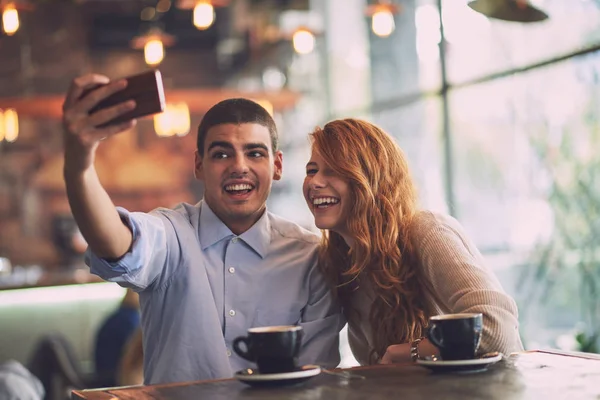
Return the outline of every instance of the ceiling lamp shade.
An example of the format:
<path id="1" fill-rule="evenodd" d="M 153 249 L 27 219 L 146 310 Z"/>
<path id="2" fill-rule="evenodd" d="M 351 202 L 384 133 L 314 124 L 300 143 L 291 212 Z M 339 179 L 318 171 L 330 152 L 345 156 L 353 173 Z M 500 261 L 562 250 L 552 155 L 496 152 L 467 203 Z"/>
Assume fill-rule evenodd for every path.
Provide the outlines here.
<path id="1" fill-rule="evenodd" d="M 526 0 L 474 0 L 468 4 L 470 8 L 490 18 L 513 22 L 529 23 L 542 21 L 548 19 L 548 15 L 543 11 L 533 6 Z"/>

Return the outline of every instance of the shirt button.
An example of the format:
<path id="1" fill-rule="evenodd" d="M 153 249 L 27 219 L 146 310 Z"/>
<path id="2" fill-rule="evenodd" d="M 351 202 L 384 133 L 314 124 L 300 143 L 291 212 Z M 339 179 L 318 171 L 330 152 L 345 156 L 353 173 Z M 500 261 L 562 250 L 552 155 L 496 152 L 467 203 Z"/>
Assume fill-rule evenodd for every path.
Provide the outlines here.
<path id="1" fill-rule="evenodd" d="M 235 268 L 233 267 L 229 267 L 229 270 L 228 268 L 229 273 L 234 274 L 235 272 Z"/>
<path id="2" fill-rule="evenodd" d="M 234 310 L 230 310 L 229 313 L 230 316 L 235 316 L 236 312 Z"/>
<path id="3" fill-rule="evenodd" d="M 226 353 L 228 357 L 231 357 L 232 354 L 230 350 L 227 350 Z"/>
<path id="4" fill-rule="evenodd" d="M 230 241 L 235 244 L 236 242 L 237 244 L 238 239 L 239 238 L 235 237 Z"/>

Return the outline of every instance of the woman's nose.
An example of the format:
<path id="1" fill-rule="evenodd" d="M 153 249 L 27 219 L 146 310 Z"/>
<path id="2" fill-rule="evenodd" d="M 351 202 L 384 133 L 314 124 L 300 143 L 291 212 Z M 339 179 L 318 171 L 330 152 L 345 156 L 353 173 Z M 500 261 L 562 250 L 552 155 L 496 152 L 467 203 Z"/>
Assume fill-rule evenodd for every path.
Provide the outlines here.
<path id="1" fill-rule="evenodd" d="M 326 186 L 326 181 L 320 173 L 316 173 L 312 178 L 310 182 L 310 186 L 312 189 L 316 189 L 323 188 Z"/>

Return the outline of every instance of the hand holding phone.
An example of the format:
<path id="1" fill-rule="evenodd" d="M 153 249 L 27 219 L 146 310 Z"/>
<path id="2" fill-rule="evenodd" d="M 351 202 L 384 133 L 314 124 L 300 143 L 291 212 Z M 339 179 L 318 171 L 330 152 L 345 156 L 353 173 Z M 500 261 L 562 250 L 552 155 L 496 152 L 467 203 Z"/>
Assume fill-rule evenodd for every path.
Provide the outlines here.
<path id="1" fill-rule="evenodd" d="M 125 78 L 127 82 L 127 86 L 123 89 L 113 94 L 101 101 L 89 111 L 90 115 L 100 110 L 131 100 L 135 101 L 135 108 L 99 126 L 100 128 L 129 121 L 135 119 L 154 114 L 163 112 L 165 108 L 165 101 L 164 90 L 160 70 L 153 70 Z M 83 97 L 100 86 L 85 91 L 81 97 Z"/>

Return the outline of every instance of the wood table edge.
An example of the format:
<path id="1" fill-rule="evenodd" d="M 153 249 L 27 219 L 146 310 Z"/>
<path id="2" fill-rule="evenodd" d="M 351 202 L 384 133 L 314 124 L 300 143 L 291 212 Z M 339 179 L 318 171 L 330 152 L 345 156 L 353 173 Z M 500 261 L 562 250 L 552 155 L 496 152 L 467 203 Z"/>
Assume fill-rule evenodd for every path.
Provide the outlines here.
<path id="1" fill-rule="evenodd" d="M 230 381 L 235 380 L 235 378 L 223 378 L 221 379 L 213 379 L 179 382 L 163 384 L 143 386 L 133 386 L 76 390 L 71 391 L 71 400 L 105 400 L 118 399 L 117 394 L 113 392 L 136 388 L 144 389 L 145 388 L 150 390 L 168 387 L 186 386 L 207 383 Z M 573 352 L 549 349 L 536 349 L 534 350 L 525 350 L 520 352 L 516 352 L 506 355 L 507 358 L 526 354 L 539 353 L 557 355 L 585 359 L 600 360 L 600 355 L 590 353 L 588 356 L 587 353 Z M 328 369 L 326 370 L 336 372 L 343 371 L 351 371 L 372 370 L 382 368 L 418 367 L 414 362 L 404 362 L 402 363 L 366 365 L 364 366 L 357 366 L 346 368 L 339 368 Z"/>

